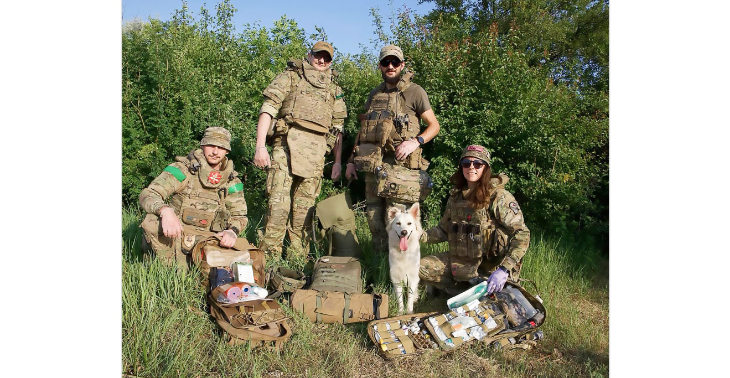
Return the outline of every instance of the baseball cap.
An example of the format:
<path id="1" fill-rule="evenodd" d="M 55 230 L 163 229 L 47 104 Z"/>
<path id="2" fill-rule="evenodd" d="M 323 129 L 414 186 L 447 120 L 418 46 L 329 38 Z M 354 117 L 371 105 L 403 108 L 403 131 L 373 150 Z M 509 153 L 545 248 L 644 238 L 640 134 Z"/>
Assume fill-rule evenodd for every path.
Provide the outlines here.
<path id="1" fill-rule="evenodd" d="M 466 157 L 474 157 L 482 160 L 491 165 L 491 159 L 489 151 L 485 147 L 478 145 L 469 145 L 463 149 L 460 160 Z"/>
<path id="2" fill-rule="evenodd" d="M 404 61 L 404 56 L 402 51 L 400 47 L 399 47 L 395 45 L 391 44 L 384 47 L 380 50 L 380 54 L 379 59 L 380 60 L 388 56 L 394 56 L 401 60 L 402 61 Z"/>
<path id="3" fill-rule="evenodd" d="M 317 41 L 313 46 L 311 50 L 314 53 L 322 51 L 326 51 L 330 56 L 330 58 L 333 58 L 333 49 L 332 45 L 327 42 L 323 41 Z"/>

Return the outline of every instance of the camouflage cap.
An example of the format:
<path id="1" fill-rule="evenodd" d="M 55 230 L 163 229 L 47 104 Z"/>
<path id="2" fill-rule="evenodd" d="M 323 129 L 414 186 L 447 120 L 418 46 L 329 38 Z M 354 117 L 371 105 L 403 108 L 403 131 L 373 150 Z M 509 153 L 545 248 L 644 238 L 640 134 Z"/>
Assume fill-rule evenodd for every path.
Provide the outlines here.
<path id="1" fill-rule="evenodd" d="M 391 45 L 387 45 L 380 50 L 379 60 L 381 60 L 386 57 L 389 56 L 394 56 L 401 60 L 402 61 L 404 61 L 404 56 L 402 51 L 400 47 L 396 46 L 397 45 L 389 44 Z"/>
<path id="2" fill-rule="evenodd" d="M 326 51 L 330 56 L 330 58 L 333 58 L 333 49 L 332 45 L 327 42 L 323 41 L 317 41 L 313 46 L 311 50 L 314 53 L 322 51 Z"/>
<path id="3" fill-rule="evenodd" d="M 200 146 L 211 145 L 220 147 L 230 151 L 231 149 L 230 143 L 231 139 L 231 133 L 226 129 L 222 127 L 210 127 L 207 128 L 203 137 L 200 142 Z"/>
<path id="4" fill-rule="evenodd" d="M 491 159 L 489 151 L 485 147 L 478 145 L 470 145 L 465 147 L 461 155 L 460 159 L 463 159 L 465 157 L 474 157 L 482 160 L 491 165 Z"/>

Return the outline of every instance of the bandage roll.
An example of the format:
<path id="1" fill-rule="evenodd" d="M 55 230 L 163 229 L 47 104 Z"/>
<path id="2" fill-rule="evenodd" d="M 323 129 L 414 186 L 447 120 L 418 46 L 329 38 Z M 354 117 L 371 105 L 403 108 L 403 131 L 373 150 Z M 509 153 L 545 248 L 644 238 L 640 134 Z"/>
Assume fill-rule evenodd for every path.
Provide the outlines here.
<path id="1" fill-rule="evenodd" d="M 238 301 L 242 293 L 242 291 L 239 287 L 235 286 L 232 286 L 232 287 L 226 290 L 225 293 L 226 297 L 229 301 L 234 302 Z"/>
<path id="2" fill-rule="evenodd" d="M 251 294 L 251 286 L 247 284 L 243 284 L 242 286 L 241 284 L 241 292 L 244 296 L 245 295 Z"/>

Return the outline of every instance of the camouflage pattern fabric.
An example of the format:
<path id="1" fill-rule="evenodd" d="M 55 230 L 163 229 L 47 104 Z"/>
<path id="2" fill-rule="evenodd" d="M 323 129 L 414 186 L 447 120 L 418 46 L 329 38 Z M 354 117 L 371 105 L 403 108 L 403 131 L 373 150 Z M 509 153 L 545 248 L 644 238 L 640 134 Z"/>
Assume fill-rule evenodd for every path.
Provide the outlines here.
<path id="1" fill-rule="evenodd" d="M 485 213 L 478 209 L 471 212 L 467 211 L 465 192 L 454 190 L 448 200 L 445 211 L 438 225 L 426 231 L 421 241 L 427 243 L 450 241 L 450 249 L 454 248 L 465 249 L 461 251 L 449 250 L 449 257 L 452 268 L 450 273 L 459 281 L 467 280 L 478 275 L 487 275 L 500 265 L 509 270 L 510 280 L 515 281 L 519 277 L 522 260 L 529 246 L 530 232 L 526 225 L 520 208 L 513 195 L 503 188 L 509 180 L 506 175 L 501 174 L 489 180 L 494 192 Z M 483 240 L 474 243 L 477 238 L 465 237 L 463 225 L 475 226 L 464 222 L 472 220 L 471 216 L 481 227 Z M 464 238 L 464 243 L 453 242 Z M 494 231 L 487 231 L 491 225 Z M 454 232 L 460 233 L 455 238 Z M 456 223 L 460 227 L 453 227 Z M 474 252 L 473 248 L 479 248 Z"/>
<path id="2" fill-rule="evenodd" d="M 325 136 L 297 127 L 292 127 L 286 136 L 287 142 L 289 149 L 292 175 L 304 178 L 319 177 L 322 175 L 325 161 L 325 154 L 327 146 Z"/>
<path id="3" fill-rule="evenodd" d="M 314 205 L 321 188 L 321 177 L 304 178 L 292 175 L 289 166 L 289 149 L 285 144 L 273 148 L 271 165 L 268 169 L 266 191 L 268 198 L 268 206 L 266 216 L 264 238 L 260 246 L 261 249 L 278 256 L 282 254 L 284 238 L 288 230 L 290 242 L 289 256 L 306 257 L 309 250 L 311 228 L 304 225 L 311 225 L 314 209 Z"/>
<path id="4" fill-rule="evenodd" d="M 383 198 L 378 196 L 378 189 L 377 180 L 374 174 L 368 173 L 364 174 L 366 202 L 366 216 L 372 237 L 372 244 L 373 252 L 377 254 L 379 253 L 388 254 L 388 236 L 386 231 L 387 217 L 387 209 L 393 206 L 400 207 L 401 211 L 405 212 L 413 203 L 395 201 L 389 198 Z"/>
<path id="5" fill-rule="evenodd" d="M 260 111 L 269 113 L 273 118 L 270 142 L 273 146 L 271 165 L 268 169 L 266 190 L 268 199 L 264 236 L 260 248 L 270 253 L 281 256 L 283 248 L 283 240 L 288 231 L 290 241 L 289 256 L 307 257 L 312 228 L 304 225 L 311 225 L 315 200 L 320 193 L 325 154 L 328 150 L 326 133 L 336 135 L 342 132 L 347 113 L 342 90 L 336 83 L 337 72 L 333 70 L 317 71 L 305 60 L 288 62 L 286 70 L 277 76 L 263 92 L 265 98 Z"/>
<path id="6" fill-rule="evenodd" d="M 141 208 L 148 213 L 140 226 L 144 229 L 146 241 L 159 258 L 169 263 L 175 263 L 182 266 L 187 260 L 181 249 L 191 250 L 195 242 L 213 233 L 214 224 L 221 224 L 226 228 L 234 227 L 241 231 L 245 230 L 248 221 L 247 210 L 242 183 L 234 170 L 233 162 L 226 158 L 221 164 L 222 170 L 214 170 L 208 165 L 201 149 L 193 150 L 187 157 L 177 157 L 175 163 L 171 164 L 141 192 L 139 201 Z M 160 223 L 160 209 L 166 205 L 170 206 L 178 216 L 184 229 L 184 236 L 178 242 L 164 236 Z"/>

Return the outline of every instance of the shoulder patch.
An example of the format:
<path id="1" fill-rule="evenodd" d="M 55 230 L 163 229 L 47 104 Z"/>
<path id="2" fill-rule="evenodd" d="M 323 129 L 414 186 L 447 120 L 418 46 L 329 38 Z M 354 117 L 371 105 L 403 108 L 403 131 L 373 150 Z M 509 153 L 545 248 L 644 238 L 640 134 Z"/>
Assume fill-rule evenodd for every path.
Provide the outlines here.
<path id="1" fill-rule="evenodd" d="M 243 191 L 243 184 L 239 182 L 239 183 L 236 184 L 229 187 L 228 190 L 228 194 L 232 194 L 241 191 Z"/>
<path id="2" fill-rule="evenodd" d="M 510 202 L 509 204 L 509 208 L 513 211 L 516 216 L 520 210 L 520 208 L 516 202 Z"/>
<path id="3" fill-rule="evenodd" d="M 176 167 L 172 165 L 168 165 L 163 171 L 172 174 L 179 182 L 183 182 L 186 178 L 185 174 L 183 174 L 181 170 Z"/>

